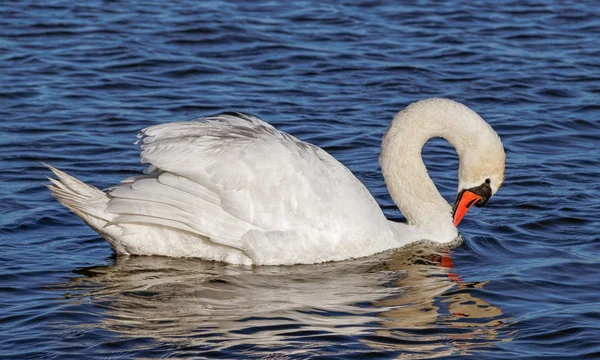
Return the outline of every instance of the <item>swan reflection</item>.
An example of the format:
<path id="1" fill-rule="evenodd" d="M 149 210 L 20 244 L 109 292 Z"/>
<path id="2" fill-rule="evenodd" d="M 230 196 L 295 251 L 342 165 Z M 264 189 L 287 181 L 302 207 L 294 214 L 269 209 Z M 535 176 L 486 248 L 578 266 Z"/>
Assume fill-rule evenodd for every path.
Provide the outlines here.
<path id="1" fill-rule="evenodd" d="M 358 260 L 317 265 L 273 267 L 255 267 L 235 266 L 197 260 L 156 257 L 118 257 L 112 265 L 76 270 L 81 275 L 58 287 L 63 295 L 76 305 L 91 302 L 101 314 L 99 324 L 86 324 L 87 328 L 98 326 L 124 337 L 148 337 L 192 351 L 196 348 L 218 350 L 237 345 L 251 345 L 265 350 L 300 343 L 302 349 L 317 349 L 333 342 L 359 343 L 375 349 L 400 351 L 405 357 L 416 357 L 449 354 L 492 345 L 499 340 L 509 340 L 500 332 L 507 320 L 499 308 L 477 297 L 477 290 L 487 283 L 465 283 L 447 268 L 451 262 L 447 254 L 412 248 Z"/>

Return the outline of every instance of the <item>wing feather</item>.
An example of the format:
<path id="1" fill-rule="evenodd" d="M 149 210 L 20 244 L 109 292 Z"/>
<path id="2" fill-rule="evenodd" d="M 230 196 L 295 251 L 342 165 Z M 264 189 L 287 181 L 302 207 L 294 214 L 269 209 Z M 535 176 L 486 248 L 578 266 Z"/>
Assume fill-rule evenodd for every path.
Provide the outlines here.
<path id="1" fill-rule="evenodd" d="M 142 162 L 149 164 L 151 176 L 130 179 L 111 190 L 108 211 L 120 214 L 113 222 L 137 222 L 144 221 L 194 232 L 220 244 L 248 251 L 247 239 L 252 238 L 252 249 L 260 245 L 260 233 L 272 244 L 281 238 L 282 243 L 272 249 L 289 247 L 289 236 L 277 235 L 293 233 L 300 236 L 306 229 L 340 237 L 358 234 L 367 236 L 385 225 L 372 220 L 386 217 L 373 215 L 382 211 L 361 182 L 357 180 L 349 170 L 323 150 L 278 130 L 254 116 L 237 113 L 229 113 L 194 121 L 162 124 L 145 129 L 138 135 Z M 252 236 L 243 236 L 251 231 Z"/>

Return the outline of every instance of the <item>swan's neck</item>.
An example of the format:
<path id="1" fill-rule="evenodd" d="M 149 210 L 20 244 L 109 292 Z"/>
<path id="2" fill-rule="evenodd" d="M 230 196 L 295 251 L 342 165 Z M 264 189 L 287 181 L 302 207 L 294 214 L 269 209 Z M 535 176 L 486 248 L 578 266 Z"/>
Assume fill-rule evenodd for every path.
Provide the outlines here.
<path id="1" fill-rule="evenodd" d="M 421 153 L 424 144 L 433 137 L 443 137 L 454 146 L 459 156 L 469 147 L 471 138 L 477 138 L 473 126 L 482 121 L 474 112 L 461 104 L 442 99 L 431 99 L 414 103 L 396 115 L 389 127 L 383 139 L 380 162 L 386 184 L 392 198 L 410 224 L 423 228 L 434 236 L 445 238 L 431 240 L 449 241 L 457 237 L 457 231 L 452 222 L 451 207 L 440 194 L 427 172 Z"/>

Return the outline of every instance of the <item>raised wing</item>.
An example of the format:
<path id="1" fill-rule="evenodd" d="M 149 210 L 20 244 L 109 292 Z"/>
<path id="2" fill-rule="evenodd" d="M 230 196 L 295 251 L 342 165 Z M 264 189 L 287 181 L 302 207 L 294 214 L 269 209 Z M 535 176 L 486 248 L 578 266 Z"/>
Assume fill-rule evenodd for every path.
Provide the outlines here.
<path id="1" fill-rule="evenodd" d="M 254 239 L 268 233 L 288 234 L 280 238 L 290 239 L 289 234 L 307 231 L 344 236 L 353 233 L 368 237 L 371 227 L 374 232 L 379 225 L 371 220 L 382 211 L 367 190 L 350 171 L 323 150 L 278 130 L 255 117 L 239 113 L 227 113 L 214 117 L 202 118 L 195 121 L 162 124 L 145 129 L 139 134 L 142 162 L 150 164 L 148 176 L 131 179 L 112 189 L 108 211 L 121 215 L 114 222 L 124 221 L 139 222 L 143 220 L 200 234 L 220 244 L 244 250 L 244 235 L 251 232 Z"/>

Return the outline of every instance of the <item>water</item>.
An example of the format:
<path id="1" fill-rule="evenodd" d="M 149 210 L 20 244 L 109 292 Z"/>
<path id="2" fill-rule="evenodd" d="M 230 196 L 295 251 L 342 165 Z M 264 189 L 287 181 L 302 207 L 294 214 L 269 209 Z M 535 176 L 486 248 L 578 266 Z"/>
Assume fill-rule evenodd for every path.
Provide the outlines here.
<path id="1" fill-rule="evenodd" d="M 600 357 L 600 182 L 600 119 L 599 11 L 593 3 L 514 1 L 460 3 L 420 1 L 402 6 L 383 1 L 348 1 L 337 6 L 308 2 L 229 3 L 93 1 L 75 4 L 52 2 L 3 2 L 0 6 L 0 184 L 0 356 L 6 358 L 118 358 L 183 357 L 268 358 L 342 357 L 349 358 L 452 358 L 497 359 L 518 358 L 579 359 Z M 75 216 L 55 202 L 43 185 L 49 172 L 38 163 L 43 160 L 103 189 L 142 170 L 133 141 L 136 131 L 149 125 L 236 110 L 252 113 L 306 141 L 319 145 L 342 161 L 363 180 L 391 219 L 402 218 L 387 194 L 377 162 L 381 135 L 395 113 L 412 101 L 435 96 L 460 100 L 481 114 L 501 135 L 507 151 L 506 184 L 485 208 L 471 210 L 461 225 L 466 243 L 448 252 L 416 247 L 359 260 L 311 266 L 249 268 L 185 259 L 151 258 L 112 258 L 109 246 Z M 443 140 L 426 144 L 425 160 L 443 195 L 451 202 L 456 190 L 456 154 Z"/>

